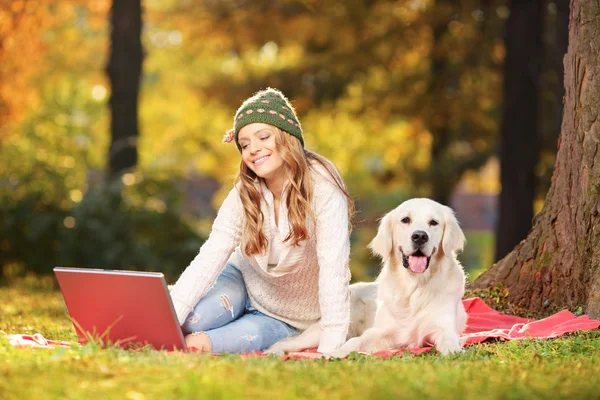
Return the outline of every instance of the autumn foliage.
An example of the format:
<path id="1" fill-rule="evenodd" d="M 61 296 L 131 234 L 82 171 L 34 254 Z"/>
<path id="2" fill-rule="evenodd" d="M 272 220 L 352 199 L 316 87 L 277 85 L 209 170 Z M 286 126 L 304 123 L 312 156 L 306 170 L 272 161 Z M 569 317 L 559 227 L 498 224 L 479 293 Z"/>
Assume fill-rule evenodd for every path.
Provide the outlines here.
<path id="1" fill-rule="evenodd" d="M 206 234 L 209 224 L 186 213 L 180 187 L 193 176 L 204 175 L 224 184 L 212 202 L 216 207 L 230 186 L 240 158 L 234 146 L 220 143 L 224 132 L 230 128 L 234 111 L 245 97 L 266 86 L 278 87 L 292 99 L 301 119 L 308 146 L 331 159 L 341 171 L 360 210 L 355 231 L 357 278 L 366 278 L 378 268 L 363 248 L 373 233 L 378 217 L 409 196 L 428 196 L 447 202 L 456 184 L 477 181 L 476 190 L 497 193 L 497 177 L 485 175 L 483 182 L 478 171 L 494 156 L 497 139 L 503 59 L 502 28 L 509 13 L 503 1 L 464 0 L 376 1 L 202 1 L 144 0 L 142 39 L 144 54 L 139 110 L 140 133 L 137 168 L 122 181 L 126 187 L 123 212 L 175 213 L 190 226 L 197 238 Z M 0 0 L 0 198 L 3 210 L 15 210 L 30 200 L 31 219 L 41 210 L 53 209 L 56 246 L 62 249 L 73 224 L 74 213 L 86 203 L 86 196 L 101 186 L 107 166 L 110 122 L 107 104 L 111 90 L 105 71 L 109 52 L 109 0 Z M 12 250 L 36 243 L 34 239 L 20 243 L 5 224 L 0 232 L 0 247 Z M 138 266 L 159 268 L 161 255 L 153 261 L 131 261 Z M 5 265 L 28 265 L 21 256 L 0 260 Z M 81 261 L 67 254 L 61 261 Z"/>

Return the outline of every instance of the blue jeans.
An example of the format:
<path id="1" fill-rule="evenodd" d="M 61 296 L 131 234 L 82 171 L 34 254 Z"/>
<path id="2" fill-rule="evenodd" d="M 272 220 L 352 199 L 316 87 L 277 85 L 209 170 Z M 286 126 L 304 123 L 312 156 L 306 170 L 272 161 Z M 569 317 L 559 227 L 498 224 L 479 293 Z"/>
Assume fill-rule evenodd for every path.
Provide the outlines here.
<path id="1" fill-rule="evenodd" d="M 266 315 L 252 307 L 241 272 L 233 264 L 227 264 L 215 284 L 197 304 L 194 309 L 187 317 L 182 327 L 184 334 L 204 332 L 211 341 L 211 352 L 216 353 L 241 353 L 265 350 L 278 341 L 299 334 L 298 330 L 284 322 Z"/>

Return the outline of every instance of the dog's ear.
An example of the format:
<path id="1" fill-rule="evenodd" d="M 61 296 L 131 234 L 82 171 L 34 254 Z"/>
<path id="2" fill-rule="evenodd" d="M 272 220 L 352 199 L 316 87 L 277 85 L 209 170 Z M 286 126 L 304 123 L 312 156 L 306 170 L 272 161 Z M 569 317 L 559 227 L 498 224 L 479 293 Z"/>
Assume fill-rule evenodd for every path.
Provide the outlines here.
<path id="1" fill-rule="evenodd" d="M 462 251 L 466 243 L 466 238 L 453 211 L 450 207 L 443 206 L 443 210 L 445 221 L 445 225 L 442 240 L 442 249 L 445 254 L 450 255 L 456 251 Z"/>
<path id="2" fill-rule="evenodd" d="M 390 256 L 393 248 L 392 225 L 392 220 L 391 213 L 388 213 L 381 219 L 378 230 L 377 234 L 374 239 L 370 242 L 368 246 L 372 251 L 376 255 L 380 256 L 385 262 Z"/>

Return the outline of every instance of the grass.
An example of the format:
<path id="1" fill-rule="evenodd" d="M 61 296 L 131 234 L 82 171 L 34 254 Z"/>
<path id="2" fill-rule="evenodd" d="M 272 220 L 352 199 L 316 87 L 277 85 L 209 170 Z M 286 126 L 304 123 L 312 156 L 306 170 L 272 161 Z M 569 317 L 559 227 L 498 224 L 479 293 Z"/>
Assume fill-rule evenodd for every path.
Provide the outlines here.
<path id="1" fill-rule="evenodd" d="M 549 398 L 553 399 L 600 398 L 600 331 L 593 331 L 551 340 L 533 340 L 483 344 L 469 347 L 462 354 L 445 358 L 435 354 L 407 355 L 386 359 L 353 355 L 348 360 L 282 361 L 277 358 L 242 358 L 238 356 L 213 357 L 199 354 L 170 353 L 147 350 L 134 352 L 113 348 L 103 349 L 95 345 L 47 350 L 16 349 L 0 334 L 0 399 L 72 399 L 105 398 L 126 399 L 267 398 L 290 399 L 302 398 L 321 399 L 371 398 L 378 399 L 399 398 L 524 399 Z M 51 283 L 31 280 L 0 288 L 0 333 L 42 333 L 47 338 L 76 341 L 61 295 L 51 287 Z"/>

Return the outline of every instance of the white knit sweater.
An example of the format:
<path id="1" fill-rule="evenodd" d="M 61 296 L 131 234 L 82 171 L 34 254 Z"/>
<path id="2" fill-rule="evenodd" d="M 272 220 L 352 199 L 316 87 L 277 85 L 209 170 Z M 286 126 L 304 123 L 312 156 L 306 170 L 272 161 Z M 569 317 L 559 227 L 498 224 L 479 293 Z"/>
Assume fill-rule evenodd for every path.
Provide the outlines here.
<path id="1" fill-rule="evenodd" d="M 316 167 L 312 173 L 314 190 L 311 206 L 316 218 L 316 232 L 312 231 L 309 239 L 295 247 L 282 243 L 278 265 L 274 268 L 268 268 L 270 245 L 264 254 L 249 257 L 243 254 L 242 230 L 244 223 L 244 214 L 238 188 L 232 189 L 223 203 L 213 224 L 212 231 L 199 253 L 183 273 L 172 290 L 171 295 L 180 324 L 212 286 L 228 262 L 236 266 L 242 273 L 252 305 L 261 312 L 285 322 L 301 330 L 320 320 L 321 336 L 319 351 L 325 353 L 335 350 L 345 342 L 349 324 L 350 306 L 348 285 L 350 280 L 349 261 L 349 236 L 346 198 L 322 167 Z M 263 234 L 271 240 L 271 226 L 274 222 L 272 194 L 262 182 L 263 198 L 260 205 L 264 216 Z M 281 198 L 279 223 L 280 237 L 285 238 L 289 230 L 285 197 Z"/>

